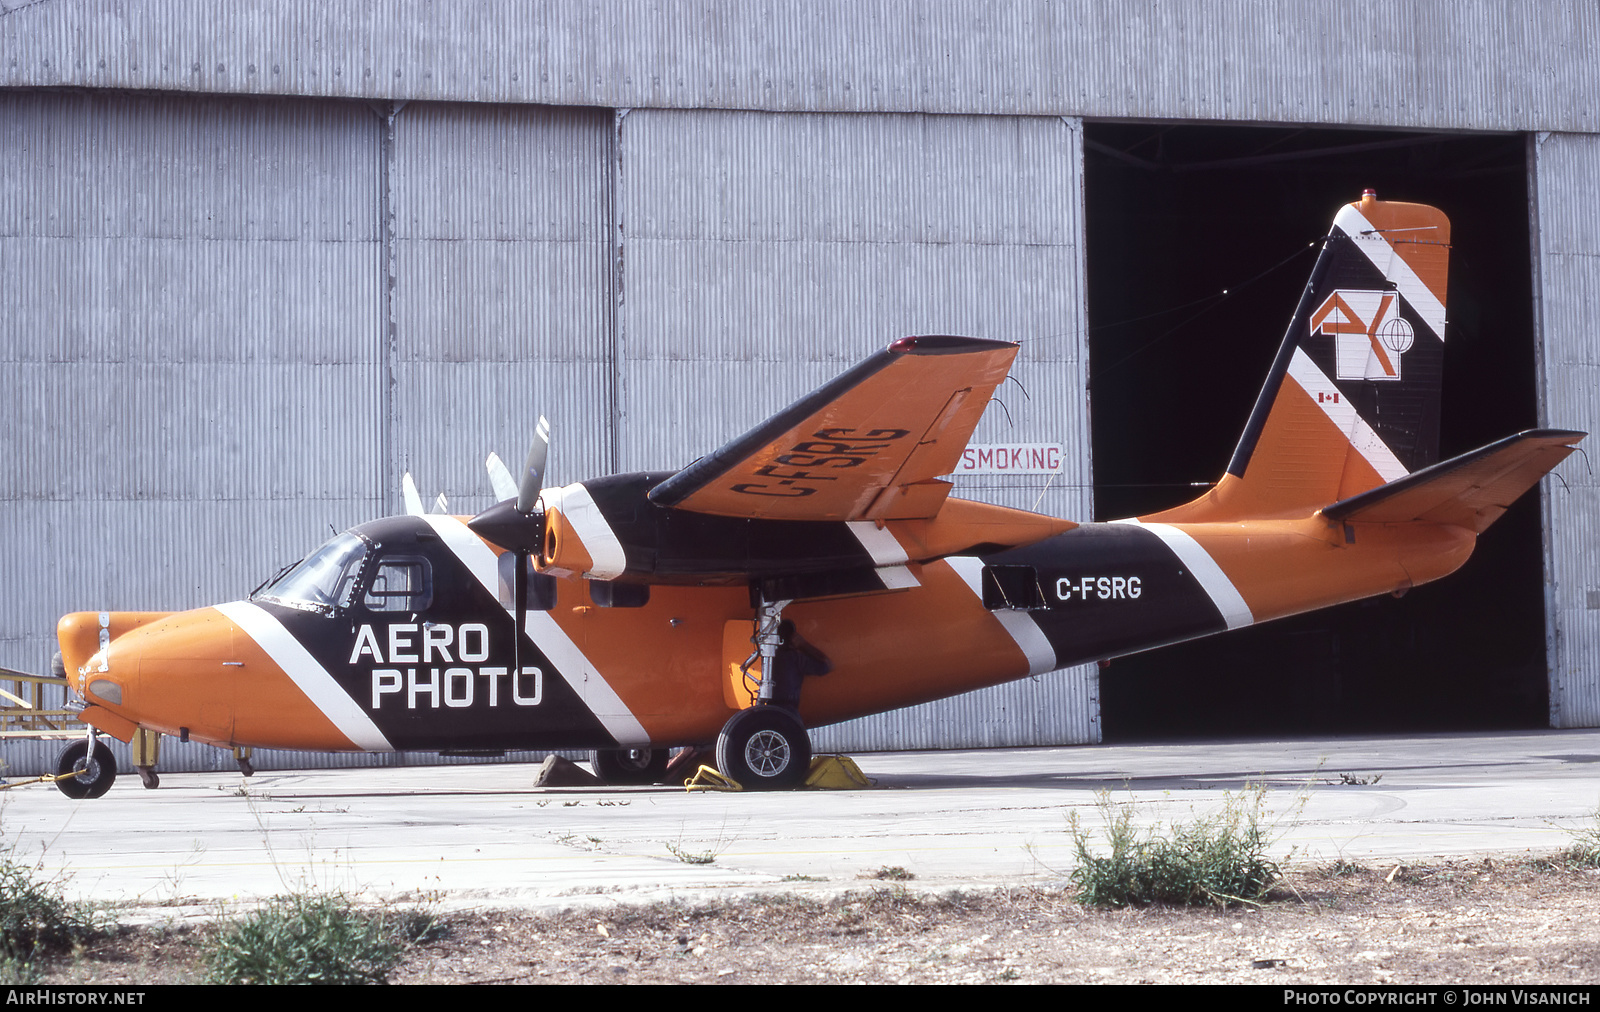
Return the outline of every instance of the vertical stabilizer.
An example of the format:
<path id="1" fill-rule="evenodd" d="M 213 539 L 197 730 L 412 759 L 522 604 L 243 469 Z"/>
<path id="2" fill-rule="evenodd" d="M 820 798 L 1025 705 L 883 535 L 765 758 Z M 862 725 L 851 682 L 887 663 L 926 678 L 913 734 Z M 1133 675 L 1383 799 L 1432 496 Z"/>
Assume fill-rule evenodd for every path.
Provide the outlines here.
<path id="1" fill-rule="evenodd" d="M 1161 520 L 1192 521 L 1305 514 L 1433 464 L 1437 458 L 1450 223 L 1443 213 L 1426 205 L 1379 201 L 1371 190 L 1338 212 L 1265 385 L 1222 481 L 1201 499 L 1158 515 Z"/>

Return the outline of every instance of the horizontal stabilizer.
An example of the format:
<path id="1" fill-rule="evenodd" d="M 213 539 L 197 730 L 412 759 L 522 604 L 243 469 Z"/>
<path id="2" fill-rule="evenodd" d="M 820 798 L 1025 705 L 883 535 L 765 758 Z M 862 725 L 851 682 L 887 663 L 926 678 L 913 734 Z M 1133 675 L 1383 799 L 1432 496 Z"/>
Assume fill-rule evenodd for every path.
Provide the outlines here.
<path id="1" fill-rule="evenodd" d="M 1535 428 L 1408 475 L 1325 508 L 1323 514 L 1333 520 L 1390 523 L 1421 521 L 1456 525 L 1481 533 L 1500 517 L 1515 500 L 1571 453 L 1586 432 Z"/>

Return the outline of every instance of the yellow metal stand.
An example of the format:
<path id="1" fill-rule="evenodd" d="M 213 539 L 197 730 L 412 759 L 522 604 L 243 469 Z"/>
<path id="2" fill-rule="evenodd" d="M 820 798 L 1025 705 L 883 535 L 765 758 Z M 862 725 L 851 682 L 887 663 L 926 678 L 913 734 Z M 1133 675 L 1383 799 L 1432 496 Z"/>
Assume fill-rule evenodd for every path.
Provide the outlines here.
<path id="1" fill-rule="evenodd" d="M 156 767 L 159 761 L 161 732 L 141 727 L 137 729 L 130 743 L 132 762 L 135 767 Z"/>

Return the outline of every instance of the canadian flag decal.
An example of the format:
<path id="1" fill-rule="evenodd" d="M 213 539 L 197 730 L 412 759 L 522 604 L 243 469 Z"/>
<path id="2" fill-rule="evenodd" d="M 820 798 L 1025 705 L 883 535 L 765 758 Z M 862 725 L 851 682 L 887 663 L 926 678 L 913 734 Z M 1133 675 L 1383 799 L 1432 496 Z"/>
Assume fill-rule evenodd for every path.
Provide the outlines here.
<path id="1" fill-rule="evenodd" d="M 1336 378 L 1343 380 L 1401 380 L 1401 356 L 1414 345 L 1414 332 L 1410 323 L 1399 315 L 1399 297 L 1394 291 L 1334 290 L 1310 317 L 1310 334 L 1330 336 L 1335 340 Z"/>

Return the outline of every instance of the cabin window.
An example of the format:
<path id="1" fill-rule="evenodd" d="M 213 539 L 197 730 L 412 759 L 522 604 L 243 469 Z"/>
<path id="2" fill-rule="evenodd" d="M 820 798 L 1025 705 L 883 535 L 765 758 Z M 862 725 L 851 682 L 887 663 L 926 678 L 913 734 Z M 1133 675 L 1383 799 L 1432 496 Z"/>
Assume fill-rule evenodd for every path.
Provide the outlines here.
<path id="1" fill-rule="evenodd" d="M 378 561 L 362 602 L 367 609 L 374 612 L 399 612 L 414 613 L 426 610 L 432 603 L 431 568 L 426 558 L 407 556 L 386 556 Z"/>
<path id="2" fill-rule="evenodd" d="M 555 607 L 557 582 L 555 577 L 537 572 L 534 568 L 531 556 L 523 557 L 524 571 L 526 577 L 524 611 L 548 611 Z M 514 552 L 503 552 L 498 559 L 498 598 L 502 607 L 512 610 L 517 558 Z"/>
<path id="3" fill-rule="evenodd" d="M 984 606 L 991 610 L 1011 609 L 1022 610 L 1033 610 L 1048 607 L 1035 567 L 1015 565 L 996 566 L 985 566 L 982 571 L 982 590 Z"/>

